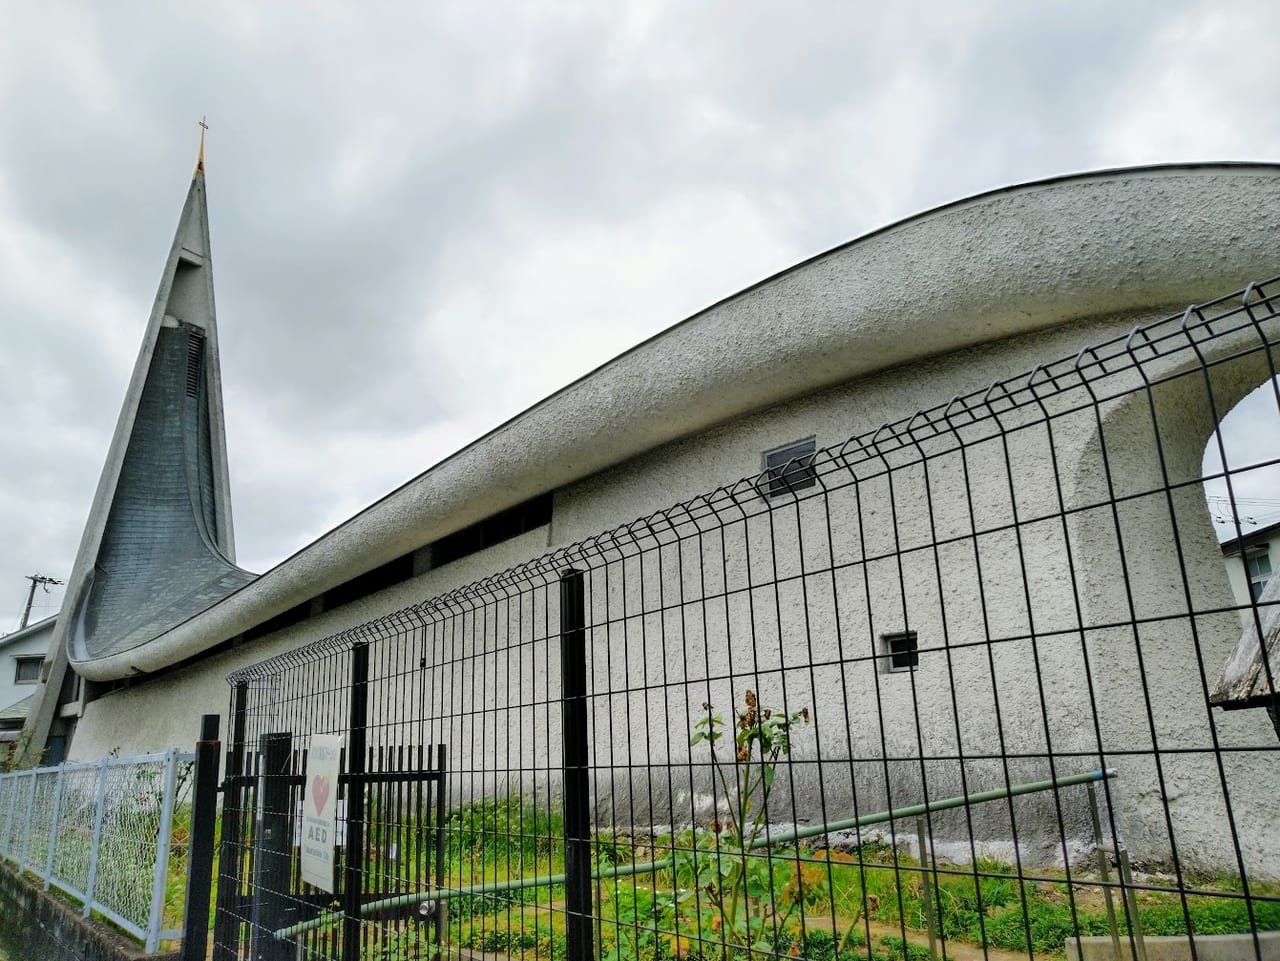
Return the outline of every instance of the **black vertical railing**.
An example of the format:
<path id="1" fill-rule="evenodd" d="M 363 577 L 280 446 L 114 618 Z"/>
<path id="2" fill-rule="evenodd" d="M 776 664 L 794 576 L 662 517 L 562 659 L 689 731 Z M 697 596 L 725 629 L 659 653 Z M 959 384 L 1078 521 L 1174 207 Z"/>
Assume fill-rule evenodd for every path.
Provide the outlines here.
<path id="1" fill-rule="evenodd" d="M 444 773 L 446 769 L 447 752 L 445 745 L 439 744 L 436 751 L 436 769 L 438 776 L 429 789 L 434 792 L 434 808 L 429 839 L 429 848 L 434 859 L 434 886 L 436 890 L 443 888 L 445 880 L 445 840 L 443 827 L 445 818 L 445 794 Z M 434 933 L 433 942 L 437 950 L 437 957 L 441 957 L 439 950 L 443 944 L 447 915 L 447 902 L 439 900 L 434 903 Z"/>
<path id="2" fill-rule="evenodd" d="M 290 961 L 294 954 L 293 945 L 274 937 L 274 932 L 288 925 L 293 917 L 296 901 L 291 896 L 292 854 L 292 737 L 288 733 L 274 732 L 263 735 L 260 745 L 261 763 L 261 827 L 256 839 L 253 902 L 253 961 Z"/>
<path id="3" fill-rule="evenodd" d="M 591 961 L 593 954 L 591 879 L 589 772 L 587 708 L 585 577 L 582 571 L 569 569 L 560 578 L 561 658 L 563 759 L 563 814 L 564 822 L 567 961 Z"/>
<path id="4" fill-rule="evenodd" d="M 223 806 L 223 819 L 218 874 L 217 908 L 214 929 L 214 961 L 237 961 L 240 957 L 240 937 L 243 921 L 240 904 L 244 874 L 243 813 L 248 686 L 247 682 L 241 681 L 233 686 L 231 709 L 231 735 L 228 747 Z"/>
<path id="5" fill-rule="evenodd" d="M 214 862 L 214 848 L 217 825 L 217 795 L 221 745 L 219 739 L 219 715 L 203 715 L 200 738 L 196 745 L 188 869 L 188 882 L 184 910 L 183 961 L 205 961 L 209 930 L 209 913 Z"/>
<path id="6" fill-rule="evenodd" d="M 363 893 L 364 807 L 365 786 L 362 777 L 366 769 L 369 662 L 369 647 L 367 642 L 358 642 L 351 649 L 351 677 L 349 697 L 349 739 L 345 757 L 347 762 L 345 867 L 343 872 L 342 905 L 344 914 L 342 926 L 342 961 L 359 961 L 361 948 L 361 905 Z"/>

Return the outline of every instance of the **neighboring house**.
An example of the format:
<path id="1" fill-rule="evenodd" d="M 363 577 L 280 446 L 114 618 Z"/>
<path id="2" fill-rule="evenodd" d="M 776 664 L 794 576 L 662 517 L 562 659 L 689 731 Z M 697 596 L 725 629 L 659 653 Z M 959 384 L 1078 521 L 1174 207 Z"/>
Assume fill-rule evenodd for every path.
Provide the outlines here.
<path id="1" fill-rule="evenodd" d="M 33 695 L 39 690 L 43 668 L 56 622 L 56 614 L 0 638 L 0 754 L 7 756 L 11 745 L 17 741 L 33 701 Z"/>
<path id="2" fill-rule="evenodd" d="M 1237 605 L 1246 606 L 1258 600 L 1272 574 L 1280 565 L 1280 521 L 1266 526 L 1242 531 L 1241 536 L 1222 543 L 1222 550 L 1227 568 L 1231 589 Z M 1240 612 L 1242 621 L 1252 621 L 1252 612 L 1246 608 Z"/>

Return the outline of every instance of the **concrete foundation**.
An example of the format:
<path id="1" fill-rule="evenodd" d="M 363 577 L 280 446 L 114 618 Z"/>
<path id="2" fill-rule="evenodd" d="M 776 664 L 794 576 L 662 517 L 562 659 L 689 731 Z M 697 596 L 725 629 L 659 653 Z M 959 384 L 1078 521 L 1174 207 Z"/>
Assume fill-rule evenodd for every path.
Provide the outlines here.
<path id="1" fill-rule="evenodd" d="M 180 961 L 178 952 L 157 955 L 151 955 L 104 923 L 81 917 L 79 908 L 43 890 L 5 865 L 0 867 L 0 946 L 10 957 L 24 961 L 136 961 L 147 958 L 153 961 Z"/>
<path id="2" fill-rule="evenodd" d="M 1147 961 L 1190 961 L 1193 957 L 1201 961 L 1280 961 L 1280 931 L 1257 932 L 1257 946 L 1253 934 L 1209 935 L 1198 936 L 1194 939 L 1195 951 L 1193 955 L 1189 938 L 1178 936 L 1145 937 L 1144 942 Z M 1088 937 L 1068 940 L 1065 947 L 1068 961 L 1115 961 L 1114 949 L 1110 937 Z M 1121 961 L 1135 957 L 1133 946 L 1126 936 L 1121 938 Z"/>

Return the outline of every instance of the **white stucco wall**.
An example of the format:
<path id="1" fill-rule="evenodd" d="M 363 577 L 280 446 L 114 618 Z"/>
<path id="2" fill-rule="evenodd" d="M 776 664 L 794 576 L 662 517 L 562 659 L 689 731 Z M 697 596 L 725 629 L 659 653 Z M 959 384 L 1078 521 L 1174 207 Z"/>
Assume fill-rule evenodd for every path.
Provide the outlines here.
<path id="1" fill-rule="evenodd" d="M 1257 793 L 1268 778 L 1227 756 L 1225 784 L 1210 747 L 1262 743 L 1270 730 L 1256 712 L 1209 714 L 1200 689 L 1200 671 L 1218 671 L 1238 634 L 1233 616 L 1189 618 L 1187 613 L 1221 606 L 1230 589 L 1199 486 L 1177 494 L 1178 539 L 1173 536 L 1155 439 L 1175 480 L 1195 476 L 1212 421 L 1195 406 L 1199 382 L 1189 380 L 1159 393 L 1167 417 L 1154 432 L 1142 392 L 1102 410 L 1112 484 L 1105 483 L 1097 415 L 1091 410 L 1055 421 L 1052 433 L 1031 429 L 973 444 L 967 450 L 894 471 L 892 500 L 886 478 L 872 478 L 851 489 L 733 527 L 726 541 L 705 537 L 592 574 L 591 661 L 598 821 L 620 828 L 684 820 L 705 814 L 710 786 L 688 778 L 690 726 L 706 700 L 726 715 L 748 685 L 773 706 L 810 707 L 816 724 L 798 736 L 793 777 L 775 797 L 780 820 L 839 816 L 1048 777 L 1085 771 L 1103 761 L 1121 773 L 1106 789 L 1121 837 L 1151 864 L 1170 860 L 1169 824 L 1184 867 L 1232 869 L 1230 831 L 1238 831 L 1251 874 L 1280 874 L 1280 825 Z M 761 451 L 813 433 L 826 445 L 1127 331 L 1150 316 L 1124 313 L 966 350 L 815 393 L 663 447 L 557 493 L 552 525 L 251 644 L 90 703 L 72 748 L 76 757 L 157 748 L 191 739 L 201 712 L 226 712 L 226 672 L 410 604 L 758 470 Z M 428 732 L 464 754 L 463 796 L 554 783 L 560 740 L 557 648 L 538 627 L 555 613 L 545 607 L 518 627 L 489 627 L 461 638 L 424 631 L 375 655 L 383 717 L 443 717 Z M 1061 857 L 1060 815 L 1073 853 L 1087 827 L 1083 789 L 1001 803 L 935 819 L 935 834 L 995 851 L 1016 829 L 1024 854 L 1036 861 Z M 884 674 L 874 659 L 878 635 L 907 628 L 918 631 L 922 666 L 914 673 Z M 1246 392 L 1265 374 L 1248 360 L 1214 369 L 1221 393 Z M 776 566 L 784 584 L 763 594 L 747 588 Z M 407 678 L 419 653 L 434 667 L 429 682 Z M 844 558 L 841 570 L 805 573 L 825 558 Z M 738 590 L 722 607 L 695 598 Z M 1014 517 L 1046 520 L 992 533 Z M 1230 823 L 1226 796 L 1233 811 L 1250 811 L 1247 823 Z M 651 767 L 669 791 L 634 772 Z M 812 542 L 831 517 L 830 543 Z M 1094 505 L 1063 523 L 1062 511 Z M 290 690 L 275 693 L 287 715 Z M 690 580 L 698 559 L 704 580 Z"/>
<path id="2" fill-rule="evenodd" d="M 229 732 L 227 713 L 230 694 L 226 678 L 230 672 L 419 602 L 545 552 L 547 548 L 547 528 L 542 528 L 333 610 L 180 669 L 144 681 L 88 703 L 76 731 L 69 757 L 73 760 L 95 759 L 117 749 L 122 754 L 153 752 L 194 741 L 202 714 L 220 714 L 223 737 Z"/>

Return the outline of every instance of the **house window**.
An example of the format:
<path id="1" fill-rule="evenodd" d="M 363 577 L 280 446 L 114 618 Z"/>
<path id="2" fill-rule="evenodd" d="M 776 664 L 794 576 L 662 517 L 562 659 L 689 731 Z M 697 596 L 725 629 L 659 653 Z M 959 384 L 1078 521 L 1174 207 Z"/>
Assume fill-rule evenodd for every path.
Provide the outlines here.
<path id="1" fill-rule="evenodd" d="M 905 672 L 917 670 L 919 660 L 917 634 L 911 631 L 881 636 L 885 672 Z"/>
<path id="2" fill-rule="evenodd" d="M 1251 597 L 1256 603 L 1264 590 L 1272 572 L 1268 552 L 1264 550 L 1258 553 L 1246 556 L 1245 563 Z"/>
<path id="3" fill-rule="evenodd" d="M 816 438 L 810 438 L 764 452 L 762 460 L 761 490 L 766 496 L 772 498 L 814 487 L 817 483 L 814 462 L 816 451 Z"/>
<path id="4" fill-rule="evenodd" d="M 15 676 L 15 683 L 39 683 L 44 658 L 39 656 L 16 657 Z"/>

